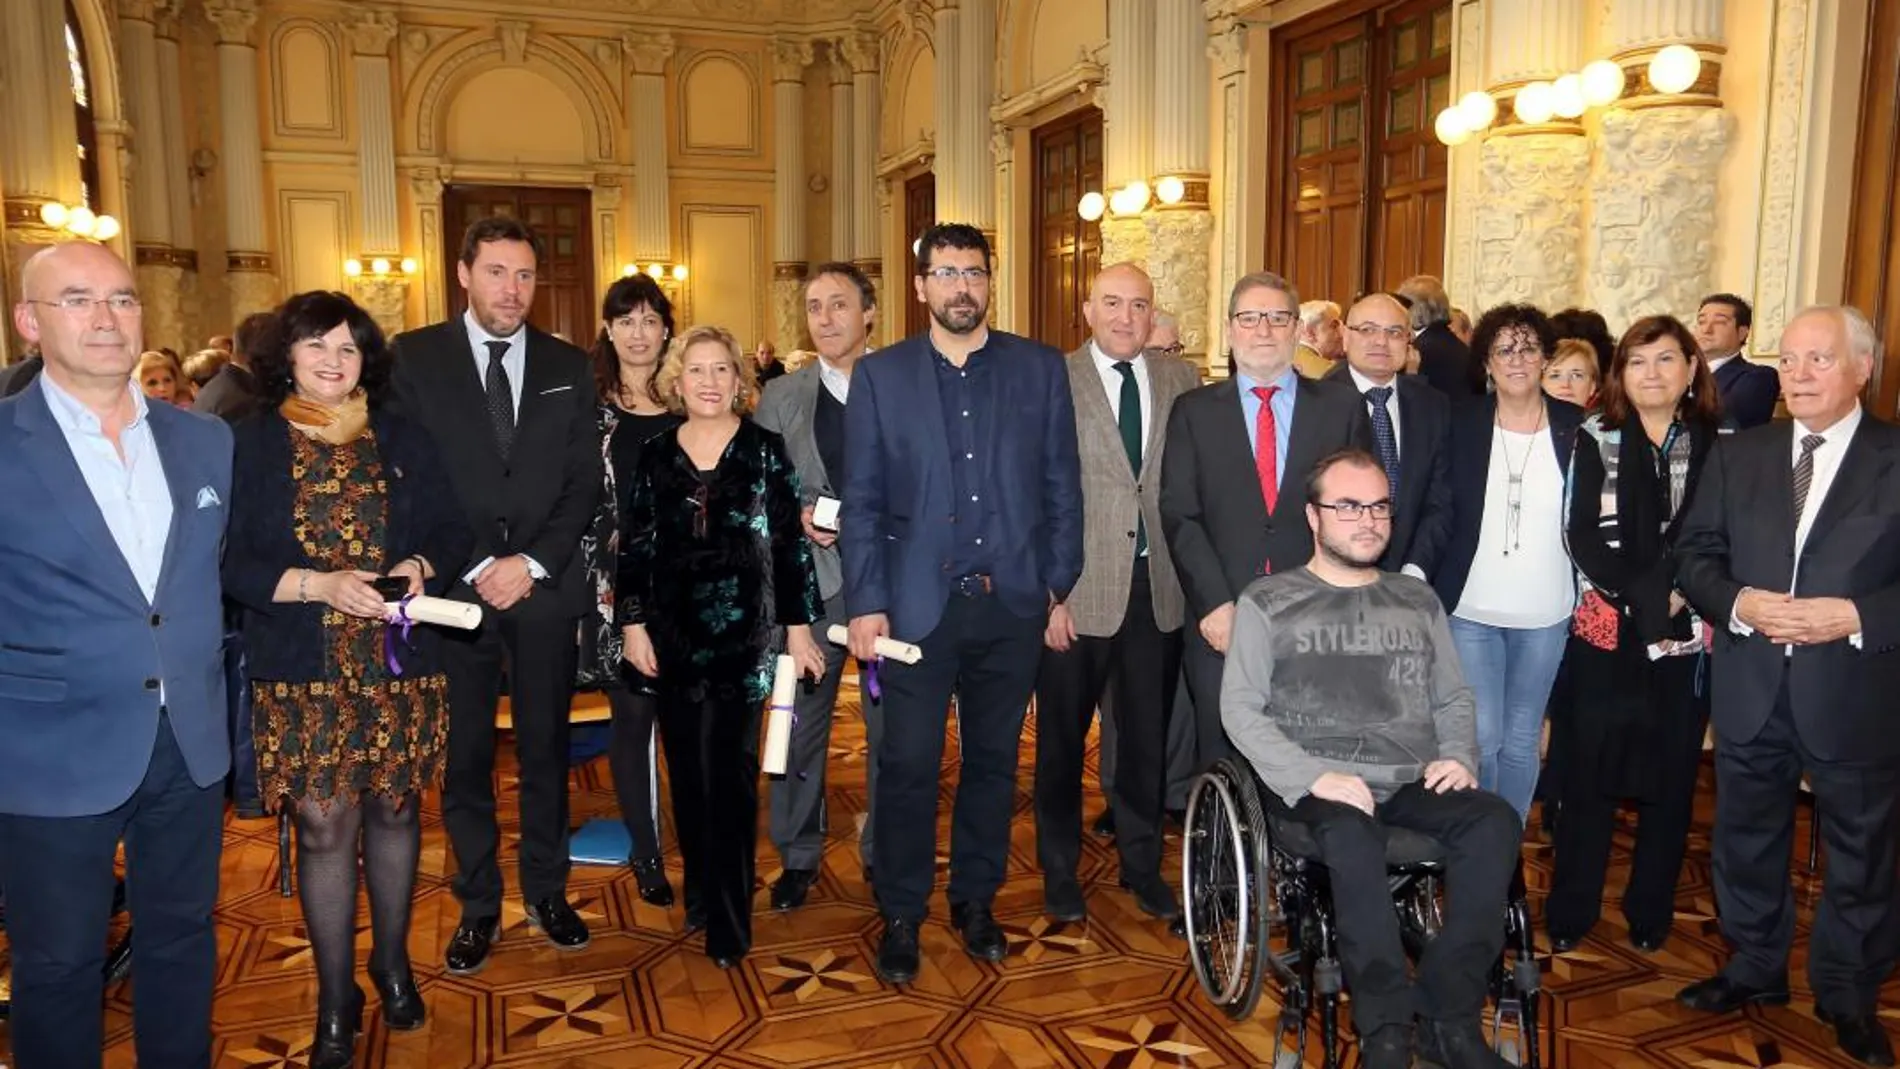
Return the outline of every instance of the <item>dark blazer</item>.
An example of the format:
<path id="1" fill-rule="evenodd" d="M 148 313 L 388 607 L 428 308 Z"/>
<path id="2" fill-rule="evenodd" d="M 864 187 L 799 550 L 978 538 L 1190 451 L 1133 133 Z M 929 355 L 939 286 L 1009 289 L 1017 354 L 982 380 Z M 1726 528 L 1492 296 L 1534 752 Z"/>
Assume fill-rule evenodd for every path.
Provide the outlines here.
<path id="1" fill-rule="evenodd" d="M 1805 542 L 1795 577 L 1792 471 L 1794 423 L 1784 421 L 1721 438 L 1714 447 L 1677 542 L 1678 583 L 1690 601 L 1714 625 L 1713 724 L 1720 737 L 1736 743 L 1754 739 L 1772 713 L 1785 678 L 1801 744 L 1819 760 L 1890 759 L 1900 753 L 1900 732 L 1894 731 L 1891 705 L 1900 687 L 1900 429 L 1864 413 Z M 1861 616 L 1863 647 L 1857 651 L 1847 639 L 1819 646 L 1796 646 L 1792 656 L 1757 633 L 1742 638 L 1728 627 L 1735 601 L 1744 585 L 1770 591 L 1787 591 L 1793 578 L 1796 597 L 1849 597 Z"/>
<path id="2" fill-rule="evenodd" d="M 258 383 L 255 374 L 248 369 L 234 364 L 227 364 L 198 392 L 191 407 L 193 411 L 218 417 L 229 423 L 236 424 L 256 412 L 261 402 Z"/>
<path id="3" fill-rule="evenodd" d="M 1407 564 L 1414 564 L 1430 578 L 1449 539 L 1451 516 L 1451 493 L 1448 450 L 1448 440 L 1451 405 L 1445 395 L 1420 376 L 1400 374 L 1395 379 L 1399 409 L 1399 445 L 1401 465 L 1401 485 L 1394 506 L 1391 539 L 1380 565 L 1387 571 L 1397 571 Z M 1344 360 L 1325 377 L 1350 389 L 1357 389 Z M 1370 402 L 1366 402 L 1370 427 Z"/>
<path id="4" fill-rule="evenodd" d="M 1774 416 L 1780 392 L 1778 372 L 1772 367 L 1751 362 L 1744 354 L 1739 354 L 1714 372 L 1714 378 L 1721 396 L 1724 416 L 1738 429 L 1747 429 L 1768 423 Z"/>
<path id="5" fill-rule="evenodd" d="M 1454 404 L 1448 438 L 1448 451 L 1452 506 L 1448 537 L 1437 567 L 1428 569 L 1428 575 L 1448 613 L 1454 612 L 1462 595 L 1477 547 L 1485 506 L 1491 450 L 1495 439 L 1496 397 L 1490 393 Z M 1548 427 L 1560 472 L 1569 473 L 1572 451 L 1585 415 L 1583 408 L 1547 397 Z"/>
<path id="6" fill-rule="evenodd" d="M 952 588 L 947 563 L 954 557 L 952 473 L 931 344 L 927 333 L 904 340 L 855 365 L 846 413 L 846 471 L 840 521 L 846 607 L 852 617 L 886 612 L 894 638 L 914 642 L 934 631 Z M 1067 371 L 1060 353 L 1046 345 L 992 328 L 986 345 L 1001 364 L 993 471 L 1000 539 L 992 582 L 1004 605 L 1023 618 L 1046 613 L 1050 596 L 1067 598 L 1083 567 L 1082 500 L 1075 419 Z"/>
<path id="7" fill-rule="evenodd" d="M 1471 367 L 1472 357 L 1467 346 L 1452 333 L 1447 323 L 1437 323 L 1427 327 L 1416 336 L 1413 343 L 1420 353 L 1419 374 L 1453 402 L 1473 396 L 1475 390 Z"/>
<path id="8" fill-rule="evenodd" d="M 1186 596 L 1190 626 L 1235 597 L 1266 570 L 1281 571 L 1306 565 L 1313 553 L 1311 530 L 1305 515 L 1304 480 L 1316 461 L 1347 446 L 1372 450 L 1371 431 L 1363 400 L 1347 387 L 1300 377 L 1282 484 L 1275 511 L 1269 516 L 1257 477 L 1236 379 L 1196 388 L 1177 399 L 1170 417 L 1160 495 L 1160 512 L 1166 538 Z"/>
<path id="9" fill-rule="evenodd" d="M 12 365 L 0 370 L 0 398 L 12 397 L 22 392 L 37 379 L 43 370 L 44 358 L 37 353 Z"/>
<path id="10" fill-rule="evenodd" d="M 173 514 L 155 595 L 148 601 L 107 526 L 41 389 L 30 389 L 0 404 L 0 502 L 0 699 L 0 813 L 44 817 L 88 816 L 108 812 L 128 799 L 143 781 L 150 763 L 159 723 L 161 687 L 172 729 L 195 784 L 206 787 L 224 779 L 230 764 L 223 652 L 223 614 L 218 565 L 231 497 L 232 434 L 224 424 L 162 403 L 150 403 L 147 416 L 172 498 Z"/>
<path id="11" fill-rule="evenodd" d="M 306 555 L 295 534 L 296 483 L 291 474 L 291 427 L 277 411 L 262 411 L 236 426 L 232 518 L 223 565 L 224 590 L 240 606 L 251 679 L 290 682 L 325 681 L 321 619 L 326 607 L 320 603 L 276 603 L 272 598 L 284 571 L 294 568 L 322 569 Z M 414 554 L 426 558 L 437 574 L 425 584 L 425 593 L 440 597 L 457 581 L 456 564 L 467 559 L 474 539 L 444 472 L 433 441 L 421 427 L 397 415 L 377 409 L 370 418 L 388 492 L 388 524 L 383 551 L 387 568 Z M 437 671 L 435 629 L 420 626 L 410 631 L 411 648 L 396 645 L 405 676 Z"/>
<path id="12" fill-rule="evenodd" d="M 474 547 L 466 560 L 436 567 L 461 575 L 484 558 L 526 553 L 550 574 L 540 584 L 557 598 L 551 607 L 570 617 L 582 615 L 593 601 L 579 544 L 594 518 L 603 479 L 597 392 L 585 352 L 529 326 L 524 378 L 510 458 L 504 462 L 489 426 L 483 381 L 461 317 L 398 335 L 391 409 L 426 427 L 434 440 L 474 535 Z M 528 598 L 508 612 L 546 614 L 541 598 Z M 456 596 L 473 601 L 475 594 L 463 586 Z"/>

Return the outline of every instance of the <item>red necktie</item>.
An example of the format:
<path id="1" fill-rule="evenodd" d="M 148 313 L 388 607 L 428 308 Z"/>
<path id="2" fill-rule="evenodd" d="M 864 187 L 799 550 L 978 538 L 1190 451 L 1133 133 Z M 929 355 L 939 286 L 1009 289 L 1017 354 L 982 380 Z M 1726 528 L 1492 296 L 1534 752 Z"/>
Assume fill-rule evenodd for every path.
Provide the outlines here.
<path id="1" fill-rule="evenodd" d="M 1279 386 L 1254 386 L 1251 391 L 1260 399 L 1260 408 L 1256 419 L 1255 462 L 1263 499 L 1270 516 L 1277 506 L 1278 486 L 1277 436 L 1275 420 L 1270 403 Z"/>

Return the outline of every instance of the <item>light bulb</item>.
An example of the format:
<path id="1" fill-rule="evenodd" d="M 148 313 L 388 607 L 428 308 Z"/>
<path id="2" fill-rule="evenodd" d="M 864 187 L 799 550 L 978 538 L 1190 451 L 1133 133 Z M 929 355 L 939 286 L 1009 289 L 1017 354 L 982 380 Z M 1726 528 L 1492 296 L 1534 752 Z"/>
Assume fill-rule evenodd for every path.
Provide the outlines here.
<path id="1" fill-rule="evenodd" d="M 1078 214 L 1084 221 L 1091 222 L 1099 221 L 1107 207 L 1107 200 L 1101 192 L 1089 191 L 1082 196 L 1078 204 Z"/>
<path id="2" fill-rule="evenodd" d="M 1607 106 L 1620 99 L 1626 85 L 1626 76 L 1620 64 L 1608 59 L 1599 59 L 1585 66 L 1581 72 L 1582 89 L 1586 103 L 1593 107 Z"/>
<path id="3" fill-rule="evenodd" d="M 377 276 L 383 276 L 389 274 L 391 269 L 391 264 L 388 259 L 379 257 L 372 260 L 370 265 L 370 269 L 373 274 Z"/>
<path id="4" fill-rule="evenodd" d="M 1172 205 L 1180 203 L 1185 197 L 1185 182 L 1177 176 L 1167 176 L 1158 180 L 1155 187 L 1155 192 L 1158 199 L 1163 204 Z"/>
<path id="5" fill-rule="evenodd" d="M 39 214 L 40 218 L 46 226 L 56 229 L 64 228 L 69 216 L 69 209 L 64 205 L 57 202 L 47 202 L 40 207 Z"/>
<path id="6" fill-rule="evenodd" d="M 664 274 L 664 266 L 656 262 L 647 265 L 646 272 L 651 278 L 658 279 L 662 278 Z"/>
<path id="7" fill-rule="evenodd" d="M 1434 132 L 1439 141 L 1447 146 L 1456 146 L 1470 139 L 1472 131 L 1465 125 L 1466 117 L 1459 106 L 1448 106 L 1440 111 L 1434 120 Z"/>
<path id="8" fill-rule="evenodd" d="M 1552 110 L 1556 117 L 1567 119 L 1580 118 L 1587 106 L 1580 77 L 1575 74 L 1567 74 L 1555 80 L 1552 84 Z"/>
<path id="9" fill-rule="evenodd" d="M 1553 88 L 1549 82 L 1531 82 L 1519 89 L 1513 105 L 1514 111 L 1519 121 L 1526 124 L 1536 125 L 1548 122 L 1554 114 Z"/>
<path id="10" fill-rule="evenodd" d="M 66 228 L 71 232 L 82 237 L 91 235 L 97 222 L 97 217 L 93 211 L 86 207 L 82 206 L 71 209 L 65 224 Z"/>
<path id="11" fill-rule="evenodd" d="M 677 282 L 682 282 L 686 280 L 689 272 L 687 266 L 683 264 L 675 264 L 672 269 L 672 277 Z"/>
<path id="12" fill-rule="evenodd" d="M 93 235 L 94 239 L 102 242 L 111 240 L 121 232 L 121 225 L 115 217 L 108 214 L 98 217 L 93 228 Z"/>
<path id="13" fill-rule="evenodd" d="M 352 258 L 346 260 L 343 265 L 343 270 L 346 276 L 353 278 L 361 276 L 364 269 L 363 264 L 357 259 Z"/>
<path id="14" fill-rule="evenodd" d="M 632 277 L 640 273 L 637 265 L 629 263 L 622 266 L 622 277 Z"/>
<path id="15" fill-rule="evenodd" d="M 1129 203 L 1132 209 L 1130 214 L 1135 214 L 1144 210 L 1150 201 L 1152 192 L 1146 181 L 1137 180 L 1128 184 L 1125 188 Z"/>
<path id="16" fill-rule="evenodd" d="M 1702 58 L 1688 45 L 1674 44 L 1661 49 L 1651 60 L 1648 67 L 1648 77 L 1652 86 L 1661 93 L 1670 94 L 1684 93 L 1694 85 L 1700 73 Z"/>
<path id="17" fill-rule="evenodd" d="M 419 269 L 418 262 L 413 258 L 403 258 L 400 262 L 400 269 L 404 275 L 408 275 L 415 274 Z"/>
<path id="18" fill-rule="evenodd" d="M 1468 132 L 1482 131 L 1490 126 L 1495 120 L 1498 114 L 1498 106 L 1496 100 L 1487 92 L 1475 90 L 1466 94 L 1458 101 L 1456 108 L 1463 121 L 1462 123 Z"/>

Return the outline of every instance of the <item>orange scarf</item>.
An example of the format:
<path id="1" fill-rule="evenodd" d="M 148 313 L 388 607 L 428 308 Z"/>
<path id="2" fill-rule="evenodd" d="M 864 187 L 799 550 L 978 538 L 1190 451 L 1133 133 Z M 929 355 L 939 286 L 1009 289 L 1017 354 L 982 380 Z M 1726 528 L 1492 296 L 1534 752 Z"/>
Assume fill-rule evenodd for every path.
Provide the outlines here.
<path id="1" fill-rule="evenodd" d="M 332 445 L 348 444 L 361 436 L 367 428 L 369 420 L 366 392 L 360 388 L 352 392 L 340 405 L 330 406 L 292 394 L 280 405 L 279 412 L 296 429 L 310 437 Z"/>

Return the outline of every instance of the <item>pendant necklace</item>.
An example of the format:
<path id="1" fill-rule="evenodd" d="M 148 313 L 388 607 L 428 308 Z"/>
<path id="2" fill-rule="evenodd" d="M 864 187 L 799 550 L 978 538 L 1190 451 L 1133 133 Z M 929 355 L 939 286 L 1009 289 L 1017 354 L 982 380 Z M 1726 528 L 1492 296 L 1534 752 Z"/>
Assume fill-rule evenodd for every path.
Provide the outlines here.
<path id="1" fill-rule="evenodd" d="M 1521 548 L 1522 510 L 1524 488 L 1523 481 L 1530 457 L 1536 447 L 1536 436 L 1543 428 L 1547 410 L 1540 408 L 1538 420 L 1530 433 L 1530 443 L 1515 465 L 1512 461 L 1509 439 L 1502 424 L 1501 413 L 1494 417 L 1498 442 L 1503 454 L 1507 470 L 1505 533 L 1504 537 L 1508 545 L 1503 551 L 1504 557 Z"/>

